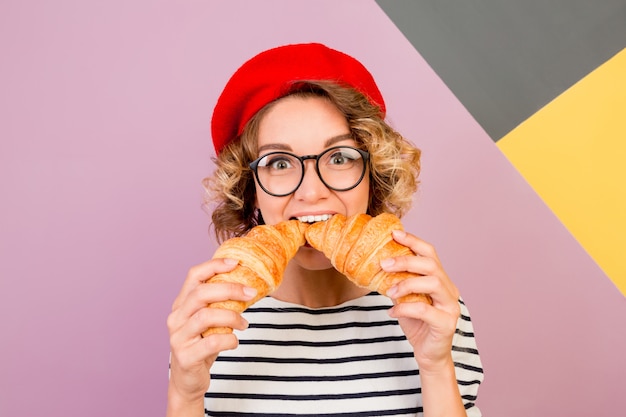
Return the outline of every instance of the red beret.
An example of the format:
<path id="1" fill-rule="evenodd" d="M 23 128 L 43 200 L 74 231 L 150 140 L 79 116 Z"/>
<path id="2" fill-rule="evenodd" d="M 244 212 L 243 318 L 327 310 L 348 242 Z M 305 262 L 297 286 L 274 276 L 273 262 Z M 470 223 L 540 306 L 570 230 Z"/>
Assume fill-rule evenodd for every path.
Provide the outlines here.
<path id="1" fill-rule="evenodd" d="M 309 43 L 280 46 L 260 53 L 246 62 L 235 72 L 226 85 L 216 104 L 213 114 L 211 125 L 212 136 L 215 149 L 218 154 L 224 146 L 241 134 L 247 122 L 262 108 L 267 104 L 290 93 L 290 88 L 298 81 L 333 81 L 340 85 L 351 87 L 363 94 L 373 104 L 379 107 L 383 118 L 386 110 L 383 98 L 371 74 L 359 61 L 348 55 L 318 43 Z"/>

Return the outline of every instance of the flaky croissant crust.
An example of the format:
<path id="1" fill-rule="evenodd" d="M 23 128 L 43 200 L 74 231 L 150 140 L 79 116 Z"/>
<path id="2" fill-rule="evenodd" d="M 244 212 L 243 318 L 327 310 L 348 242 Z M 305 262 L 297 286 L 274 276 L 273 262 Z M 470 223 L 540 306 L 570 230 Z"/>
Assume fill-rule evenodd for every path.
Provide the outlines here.
<path id="1" fill-rule="evenodd" d="M 330 260 L 332 265 L 356 285 L 386 295 L 388 290 L 397 282 L 415 276 L 407 272 L 397 272 L 389 273 L 382 270 L 380 263 L 381 259 L 414 254 L 411 250 L 393 240 L 392 230 L 403 230 L 401 222 L 395 215 L 384 213 L 374 217 L 364 214 L 347 217 L 338 213 L 326 221 L 315 223 L 311 225 L 295 220 L 286 221 L 275 225 L 262 225 L 254 227 L 244 236 L 230 239 L 223 243 L 216 251 L 213 258 L 229 258 L 238 260 L 239 264 L 233 271 L 216 275 L 207 281 L 213 283 L 224 282 L 239 283 L 257 290 L 257 297 L 247 302 L 232 300 L 210 304 L 209 307 L 222 308 L 242 312 L 260 299 L 272 293 L 281 283 L 287 264 L 295 255 L 300 247 L 307 242 L 314 248 L 324 253 Z M 432 304 L 430 296 L 423 294 L 411 294 L 398 300 L 400 302 L 426 302 Z M 230 328 L 211 328 L 204 332 L 203 336 L 213 333 L 233 332 Z"/>
<path id="2" fill-rule="evenodd" d="M 308 225 L 297 220 L 291 220 L 272 225 L 262 225 L 252 228 L 245 236 L 232 238 L 224 242 L 216 251 L 213 258 L 228 258 L 238 260 L 239 264 L 233 271 L 216 275 L 207 281 L 213 283 L 238 283 L 257 289 L 257 297 L 247 302 L 236 301 L 232 300 L 210 304 L 209 307 L 222 308 L 242 312 L 260 299 L 273 292 L 281 283 L 287 264 L 295 255 L 300 247 L 305 244 L 304 231 Z M 231 332 L 233 329 L 221 328 L 212 328 L 204 332 L 203 336 L 213 333 L 220 333 Z"/>
<path id="3" fill-rule="evenodd" d="M 364 214 L 359 214 L 347 217 L 338 213 L 325 222 L 316 223 L 308 227 L 305 232 L 305 238 L 312 247 L 324 253 L 334 267 L 341 273 L 358 286 L 386 295 L 389 288 L 401 281 L 416 275 L 406 272 L 395 272 L 391 273 L 383 271 L 380 265 L 381 259 L 414 254 L 410 249 L 396 242 L 392 236 L 392 230 L 403 230 L 401 222 L 394 214 L 384 213 L 374 217 Z M 411 294 L 398 300 L 402 302 L 413 302 L 418 301 L 433 304 L 430 296 L 423 294 Z"/>

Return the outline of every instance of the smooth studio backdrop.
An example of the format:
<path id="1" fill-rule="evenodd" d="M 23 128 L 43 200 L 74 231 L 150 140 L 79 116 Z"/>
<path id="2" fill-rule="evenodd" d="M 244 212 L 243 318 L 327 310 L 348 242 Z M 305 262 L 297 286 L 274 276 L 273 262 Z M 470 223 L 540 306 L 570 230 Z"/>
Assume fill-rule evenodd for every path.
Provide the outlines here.
<path id="1" fill-rule="evenodd" d="M 487 377 L 477 401 L 485 416 L 614 416 L 622 412 L 621 387 L 625 367 L 624 298 L 505 157 L 490 138 L 374 1 L 166 1 L 162 0 L 21 2 L 14 0 L 0 4 L 0 348 L 4 363 L 0 375 L 0 416 L 153 416 L 165 414 L 169 350 L 165 319 L 189 267 L 211 257 L 215 244 L 208 232 L 208 217 L 201 209 L 201 179 L 210 173 L 212 150 L 209 128 L 211 110 L 226 80 L 243 61 L 262 50 L 285 43 L 319 41 L 357 57 L 371 70 L 386 98 L 390 123 L 423 149 L 422 187 L 413 210 L 405 217 L 405 228 L 435 244 L 449 274 L 457 283 L 471 311 Z"/>

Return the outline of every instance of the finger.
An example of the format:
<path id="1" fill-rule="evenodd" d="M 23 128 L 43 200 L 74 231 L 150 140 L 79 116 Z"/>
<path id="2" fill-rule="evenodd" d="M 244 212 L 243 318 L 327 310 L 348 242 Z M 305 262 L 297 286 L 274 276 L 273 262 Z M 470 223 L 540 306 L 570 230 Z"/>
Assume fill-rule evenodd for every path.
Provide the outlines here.
<path id="1" fill-rule="evenodd" d="M 252 300 L 257 294 L 257 290 L 238 283 L 202 283 L 195 287 L 177 309 L 172 312 L 168 318 L 168 326 L 171 332 L 177 329 L 189 320 L 192 316 L 212 303 L 229 300 L 242 301 L 244 302 Z"/>
<path id="2" fill-rule="evenodd" d="M 409 255 L 404 256 L 398 256 L 381 260 L 381 268 L 387 272 L 400 272 L 405 271 L 421 275 L 445 275 L 439 262 L 435 259 L 428 257 Z"/>
<path id="3" fill-rule="evenodd" d="M 453 296 L 453 298 L 458 299 L 460 295 L 457 288 L 447 275 L 442 266 L 433 247 L 427 243 L 414 236 L 406 234 L 406 241 L 401 244 L 409 244 L 410 239 L 415 243 L 411 249 L 415 252 L 419 249 L 423 255 L 413 256 L 402 256 L 391 258 L 381 260 L 381 268 L 387 272 L 398 272 L 405 271 L 424 276 L 434 276 L 440 278 L 448 290 Z"/>
<path id="4" fill-rule="evenodd" d="M 255 288 L 245 286 L 242 284 L 234 282 L 210 282 L 199 285 L 189 296 L 187 301 L 180 309 L 188 315 L 194 314 L 199 309 L 211 304 L 230 300 L 246 302 L 251 300 L 256 297 L 258 293 Z"/>
<path id="5" fill-rule="evenodd" d="M 447 284 L 437 277 L 431 276 L 415 276 L 414 278 L 410 278 L 399 282 L 387 291 L 388 296 L 395 300 L 399 299 L 410 294 L 427 294 L 432 298 L 434 306 L 447 311 L 452 314 L 456 314 L 459 309 L 457 298 L 454 294 L 450 292 Z"/>
<path id="6" fill-rule="evenodd" d="M 232 271 L 238 265 L 238 261 L 233 259 L 212 259 L 201 264 L 195 266 L 189 269 L 187 276 L 179 293 L 173 304 L 173 309 L 176 309 L 181 302 L 187 297 L 189 293 L 199 285 L 215 275 L 220 273 L 224 273 Z"/>
<path id="7" fill-rule="evenodd" d="M 432 329 L 439 333 L 448 335 L 454 333 L 457 321 L 460 314 L 460 309 L 458 313 L 445 311 L 425 303 L 400 303 L 391 308 L 388 312 L 391 318 L 401 319 L 406 318 L 420 320 L 427 324 Z"/>
<path id="8" fill-rule="evenodd" d="M 245 330 L 248 326 L 248 322 L 239 313 L 229 310 L 205 307 L 199 310 L 189 318 L 186 323 L 170 336 L 170 343 L 172 347 L 179 346 L 186 346 L 196 341 L 201 338 L 201 334 L 209 328 L 218 327 L 226 327 L 238 330 Z"/>
<path id="9" fill-rule="evenodd" d="M 421 276 L 425 276 L 434 277 L 440 280 L 453 298 L 458 299 L 459 293 L 457 288 L 447 275 L 438 261 L 431 258 L 416 256 L 401 256 L 393 258 L 383 259 L 380 264 L 382 269 L 387 272 L 401 272 L 405 271 Z"/>
<path id="10" fill-rule="evenodd" d="M 434 246 L 427 242 L 415 236 L 402 230 L 394 230 L 392 233 L 394 240 L 399 243 L 410 248 L 415 254 L 422 256 L 433 258 L 439 260 Z"/>

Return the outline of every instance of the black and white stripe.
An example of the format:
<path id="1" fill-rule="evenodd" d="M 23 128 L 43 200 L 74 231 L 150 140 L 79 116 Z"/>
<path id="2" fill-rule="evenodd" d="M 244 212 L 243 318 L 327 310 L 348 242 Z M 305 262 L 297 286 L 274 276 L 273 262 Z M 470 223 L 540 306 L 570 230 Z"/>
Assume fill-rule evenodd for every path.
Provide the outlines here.
<path id="1" fill-rule="evenodd" d="M 392 306 L 389 298 L 373 293 L 333 308 L 311 309 L 279 301 L 268 296 L 243 313 L 251 325 L 246 331 L 237 333 L 241 344 L 236 350 L 223 352 L 213 366 L 211 387 L 205 395 L 205 412 L 207 416 L 325 416 L 329 417 L 370 416 L 413 416 L 421 414 L 421 388 L 418 370 L 410 344 L 406 340 L 396 320 L 390 319 L 386 311 Z M 452 353 L 460 389 L 469 416 L 481 416 L 474 404 L 479 384 L 483 381 L 482 367 L 474 339 L 471 321 L 466 308 L 461 301 L 462 316 L 459 320 Z"/>

